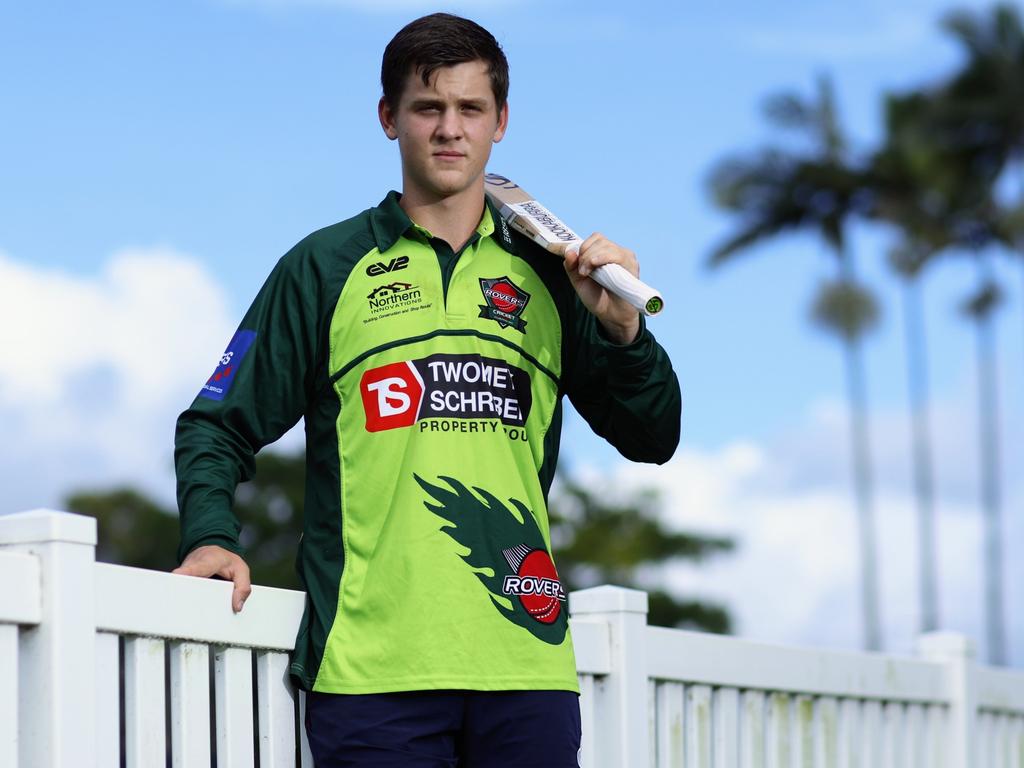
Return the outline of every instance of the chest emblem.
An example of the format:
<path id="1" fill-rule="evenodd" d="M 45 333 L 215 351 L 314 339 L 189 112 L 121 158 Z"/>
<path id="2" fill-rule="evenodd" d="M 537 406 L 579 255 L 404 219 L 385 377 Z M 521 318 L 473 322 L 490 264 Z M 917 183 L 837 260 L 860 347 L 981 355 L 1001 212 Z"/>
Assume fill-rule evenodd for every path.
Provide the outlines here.
<path id="1" fill-rule="evenodd" d="M 478 317 L 496 321 L 503 328 L 512 327 L 524 334 L 527 323 L 521 316 L 530 298 L 530 294 L 521 289 L 507 276 L 490 279 L 480 278 L 479 282 L 486 305 L 479 305 L 480 313 Z"/>

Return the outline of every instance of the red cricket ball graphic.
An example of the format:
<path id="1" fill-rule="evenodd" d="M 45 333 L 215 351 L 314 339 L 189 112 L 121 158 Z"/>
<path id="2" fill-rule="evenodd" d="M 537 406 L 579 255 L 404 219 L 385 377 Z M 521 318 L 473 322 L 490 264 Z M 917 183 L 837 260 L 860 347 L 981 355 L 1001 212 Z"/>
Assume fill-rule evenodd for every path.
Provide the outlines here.
<path id="1" fill-rule="evenodd" d="M 507 313 L 515 313 L 519 307 L 517 301 L 517 291 L 507 282 L 502 281 L 495 284 L 491 287 L 490 297 L 496 307 L 500 310 Z"/>
<path id="2" fill-rule="evenodd" d="M 536 621 L 546 624 L 552 624 L 558 620 L 562 608 L 561 603 L 565 601 L 565 594 L 550 556 L 544 549 L 531 549 L 524 544 L 503 551 L 506 560 L 516 573 L 505 577 L 503 591 L 507 594 L 517 596 L 527 613 Z"/>

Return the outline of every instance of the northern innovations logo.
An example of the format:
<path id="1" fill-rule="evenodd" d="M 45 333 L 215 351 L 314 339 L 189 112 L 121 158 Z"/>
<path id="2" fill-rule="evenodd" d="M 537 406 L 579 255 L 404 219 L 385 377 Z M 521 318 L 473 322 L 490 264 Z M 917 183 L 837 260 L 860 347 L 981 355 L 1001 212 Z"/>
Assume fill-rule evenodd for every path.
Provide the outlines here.
<path id="1" fill-rule="evenodd" d="M 422 295 L 420 290 L 415 286 L 409 283 L 397 281 L 386 285 L 379 286 L 367 295 L 368 305 L 372 312 L 382 312 L 395 307 L 415 303 L 421 300 Z"/>
<path id="2" fill-rule="evenodd" d="M 454 355 L 438 354 L 425 358 L 394 363 L 367 370 L 360 380 L 360 390 L 365 411 L 367 432 L 376 432 L 419 425 L 419 432 L 497 432 L 500 426 L 511 439 L 525 439 L 525 425 L 532 406 L 531 378 L 527 372 L 502 360 L 473 355 Z"/>

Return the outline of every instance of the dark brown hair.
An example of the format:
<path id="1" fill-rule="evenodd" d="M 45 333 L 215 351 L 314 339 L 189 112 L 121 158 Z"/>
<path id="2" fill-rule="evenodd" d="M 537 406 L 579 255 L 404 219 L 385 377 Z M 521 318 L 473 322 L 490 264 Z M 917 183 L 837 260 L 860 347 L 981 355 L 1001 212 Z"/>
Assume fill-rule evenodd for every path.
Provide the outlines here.
<path id="1" fill-rule="evenodd" d="M 508 61 L 496 39 L 485 29 L 471 20 L 445 13 L 436 13 L 414 20 L 401 29 L 388 44 L 382 57 L 381 80 L 384 101 L 393 109 L 397 107 L 408 77 L 415 73 L 420 75 L 425 86 L 438 68 L 479 60 L 487 64 L 493 92 L 499 111 L 507 100 L 509 85 Z"/>

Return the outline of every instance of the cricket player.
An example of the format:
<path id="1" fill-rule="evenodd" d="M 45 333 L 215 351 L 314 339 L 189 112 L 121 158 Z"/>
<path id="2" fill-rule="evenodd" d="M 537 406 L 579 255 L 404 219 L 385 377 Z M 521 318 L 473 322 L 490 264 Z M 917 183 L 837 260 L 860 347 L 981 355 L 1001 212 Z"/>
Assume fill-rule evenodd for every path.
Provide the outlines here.
<path id="1" fill-rule="evenodd" d="M 403 186 L 360 214 L 307 236 L 280 260 L 245 315 L 212 376 L 177 423 L 175 453 L 181 526 L 178 574 L 231 579 L 233 610 L 240 611 L 251 587 L 231 503 L 237 484 L 253 476 L 255 454 L 304 417 L 307 451 L 304 528 L 296 564 L 308 597 L 290 668 L 294 683 L 309 692 L 306 729 L 317 766 L 511 768 L 578 766 L 581 735 L 577 679 L 564 590 L 552 555 L 546 504 L 559 450 L 564 395 L 595 431 L 631 460 L 661 463 L 671 458 L 679 439 L 680 393 L 670 362 L 635 309 L 588 278 L 596 266 L 615 263 L 638 275 L 636 255 L 597 233 L 562 261 L 508 228 L 484 195 L 484 174 L 493 144 L 503 140 L 509 124 L 508 64 L 494 36 L 470 20 L 434 13 L 401 29 L 384 51 L 378 116 L 385 136 L 398 144 Z"/>

